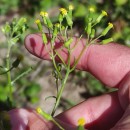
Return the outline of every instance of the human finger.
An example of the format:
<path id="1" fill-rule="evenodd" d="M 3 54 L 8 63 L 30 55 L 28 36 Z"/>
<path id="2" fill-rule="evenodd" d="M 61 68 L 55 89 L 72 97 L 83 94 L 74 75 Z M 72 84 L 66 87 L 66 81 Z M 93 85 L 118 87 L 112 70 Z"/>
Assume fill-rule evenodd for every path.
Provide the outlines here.
<path id="1" fill-rule="evenodd" d="M 111 87 L 117 86 L 119 83 L 128 72 L 129 72 L 130 68 L 130 49 L 122 45 L 111 43 L 110 44 L 104 45 L 99 45 L 97 44 L 89 46 L 84 52 L 77 65 L 77 68 L 81 70 L 89 71 L 91 73 L 105 84 Z M 37 34 L 31 34 L 27 36 L 25 40 L 25 45 L 29 52 L 38 57 L 44 59 L 50 60 L 50 58 L 48 52 L 45 47 L 42 40 L 41 35 Z M 74 61 L 79 55 L 84 47 L 84 45 L 86 42 L 86 40 L 85 39 L 81 39 L 77 44 L 71 54 L 71 63 L 75 62 Z M 61 45 L 60 41 L 56 41 L 56 45 L 57 45 L 56 49 L 60 55 L 61 55 L 65 62 L 67 60 L 68 56 L 66 49 L 64 47 L 64 50 L 59 49 Z M 74 38 L 72 44 L 76 44 L 74 43 L 78 40 L 75 38 Z M 49 49 L 50 45 L 48 42 L 48 47 Z"/>
<path id="2" fill-rule="evenodd" d="M 20 108 L 22 109 L 14 109 L 10 111 L 9 112 L 10 117 L 11 121 L 11 130 L 44 130 L 42 129 L 49 130 L 59 130 L 59 129 L 55 124 L 50 121 L 48 121 L 43 118 L 39 115 L 33 110 L 26 109 Z M 68 124 L 65 123 L 57 119 L 56 119 L 62 126 L 63 127 L 67 130 L 76 130 L 75 126 Z"/>
<path id="3" fill-rule="evenodd" d="M 95 97 L 91 98 L 86 101 L 83 102 L 64 112 L 57 116 L 57 118 L 69 124 L 76 125 L 76 124 L 78 120 L 79 119 L 83 117 L 86 121 L 86 128 L 88 128 L 90 130 L 97 130 L 95 129 L 102 130 L 106 130 L 112 128 L 121 117 L 122 116 L 124 111 L 121 106 L 118 98 L 118 94 L 119 93 L 115 92 L 114 93 L 102 95 L 103 96 Z"/>

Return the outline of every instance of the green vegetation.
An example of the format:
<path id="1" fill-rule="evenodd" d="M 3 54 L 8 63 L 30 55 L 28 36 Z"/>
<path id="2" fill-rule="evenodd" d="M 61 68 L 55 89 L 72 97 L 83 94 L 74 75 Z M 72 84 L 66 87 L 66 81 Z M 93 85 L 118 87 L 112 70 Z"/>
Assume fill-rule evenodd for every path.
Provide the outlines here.
<path id="1" fill-rule="evenodd" d="M 56 96 L 51 95 L 49 96 L 56 99 L 55 105 L 51 114 L 53 116 L 58 106 L 62 104 L 60 101 L 62 94 L 66 82 L 68 78 L 69 74 L 72 79 L 74 79 L 70 81 L 76 85 L 83 85 L 86 91 L 79 96 L 86 98 L 104 93 L 111 91 L 116 91 L 113 89 L 108 89 L 100 82 L 91 75 L 87 73 L 76 71 L 74 70 L 77 63 L 79 59 L 75 59 L 74 65 L 71 69 L 69 59 L 66 66 L 61 56 L 57 52 L 53 53 L 54 41 L 60 34 L 63 38 L 64 47 L 68 50 L 70 56 L 71 52 L 70 45 L 72 41 L 72 36 L 84 37 L 88 39 L 88 43 L 86 43 L 86 47 L 87 46 L 94 43 L 97 39 L 101 40 L 103 44 L 113 41 L 113 40 L 121 44 L 128 46 L 130 46 L 130 1 L 128 0 L 101 1 L 91 0 L 74 0 L 70 2 L 69 0 L 55 0 L 55 3 L 51 0 L 12 0 L 14 1 L 6 0 L 0 0 L 0 39 L 2 39 L 0 42 L 0 51 L 2 55 L 0 57 L 0 107 L 1 105 L 0 111 L 5 110 L 9 110 L 16 107 L 28 106 L 28 103 L 35 104 L 39 102 L 40 92 L 42 89 L 44 92 L 44 84 L 42 87 L 37 80 L 46 73 L 48 69 L 52 68 L 52 65 L 43 67 L 41 61 L 37 60 L 36 63 L 27 62 L 26 55 L 22 53 L 24 45 L 23 45 L 25 36 L 30 33 L 35 33 L 39 32 L 42 33 L 43 42 L 46 44 L 48 40 L 43 29 L 44 25 L 45 31 L 52 32 L 51 41 L 52 48 L 50 55 L 53 61 L 53 66 L 54 70 L 52 74 L 56 82 L 57 92 Z M 69 99 L 62 99 L 61 101 L 66 102 L 65 108 L 71 104 L 76 104 L 71 101 L 66 101 Z M 55 62 L 55 56 L 58 56 L 62 62 L 62 65 Z M 75 9 L 74 10 L 69 8 L 69 5 L 73 5 Z M 61 89 L 59 86 L 59 80 L 61 83 Z M 41 67 L 40 72 L 38 69 Z"/>

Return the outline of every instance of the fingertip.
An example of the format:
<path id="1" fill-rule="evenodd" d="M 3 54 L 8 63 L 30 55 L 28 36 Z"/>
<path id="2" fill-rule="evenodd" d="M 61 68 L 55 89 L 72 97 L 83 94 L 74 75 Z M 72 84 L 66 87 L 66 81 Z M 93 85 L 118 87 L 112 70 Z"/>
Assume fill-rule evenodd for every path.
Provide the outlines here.
<path id="1" fill-rule="evenodd" d="M 40 58 L 44 59 L 48 59 L 48 54 L 45 48 L 45 45 L 44 45 L 40 34 L 30 34 L 26 36 L 25 41 L 25 48 L 32 54 Z"/>
<path id="2" fill-rule="evenodd" d="M 11 121 L 11 127 L 12 125 L 11 130 L 17 130 L 15 129 L 20 130 L 25 130 L 26 129 L 28 124 L 29 112 L 27 110 L 23 109 L 14 109 L 10 111 L 9 112 L 9 113 Z"/>
<path id="3" fill-rule="evenodd" d="M 38 34 L 30 34 L 26 36 L 25 41 L 25 46 L 28 51 L 33 54 L 37 54 L 36 51 L 36 50 L 39 48 L 37 47 L 42 45 L 42 40 Z"/>
<path id="4" fill-rule="evenodd" d="M 20 108 L 22 109 L 14 109 L 10 111 L 9 112 L 10 117 L 11 121 L 11 130 L 32 130 L 36 129 L 40 130 L 41 129 L 46 129 L 47 127 L 47 129 L 52 127 L 52 123 L 49 123 L 47 122 L 34 111 L 35 110 L 30 109 L 26 109 Z"/>

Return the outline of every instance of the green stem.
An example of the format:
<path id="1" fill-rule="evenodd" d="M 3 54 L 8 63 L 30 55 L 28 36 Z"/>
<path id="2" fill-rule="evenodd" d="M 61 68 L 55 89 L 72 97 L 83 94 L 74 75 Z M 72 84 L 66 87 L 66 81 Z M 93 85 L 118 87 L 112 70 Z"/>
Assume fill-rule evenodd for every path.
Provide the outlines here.
<path id="1" fill-rule="evenodd" d="M 59 126 L 57 127 L 61 129 L 59 130 L 65 130 L 59 123 L 52 118 L 52 122 L 56 125 Z"/>
<path id="2" fill-rule="evenodd" d="M 101 35 L 98 36 L 98 37 L 90 41 L 90 45 L 91 44 L 93 43 L 101 37 L 103 36 Z"/>
<path id="3" fill-rule="evenodd" d="M 63 59 L 57 51 L 55 51 L 56 54 L 59 58 L 64 66 L 66 67 L 66 65 Z"/>
<path id="4" fill-rule="evenodd" d="M 76 40 L 76 42 L 73 48 L 70 49 L 73 51 L 75 49 L 81 39 L 83 35 L 79 35 L 81 36 L 77 39 L 79 40 Z"/>
<path id="5" fill-rule="evenodd" d="M 54 67 L 56 70 L 60 79 L 62 79 L 62 76 L 59 71 L 57 67 L 54 54 L 53 49 L 54 49 L 53 46 L 54 42 L 54 38 L 52 38 L 51 43 L 51 56 Z"/>
<path id="6" fill-rule="evenodd" d="M 36 111 L 46 119 L 46 120 L 51 121 L 61 130 L 65 130 L 53 117 L 44 111 L 43 111 L 39 108 L 37 108 Z"/>
<path id="7" fill-rule="evenodd" d="M 52 53 L 52 57 L 51 55 L 52 59 L 52 60 L 55 70 L 56 68 L 56 72 L 57 72 L 60 79 L 62 79 L 62 76 L 59 71 L 56 64 L 55 59 L 53 55 Z"/>
<path id="8" fill-rule="evenodd" d="M 58 91 L 59 87 L 58 89 L 59 85 L 58 80 L 60 79 L 56 78 L 56 85 L 57 93 L 58 95 Z"/>
<path id="9" fill-rule="evenodd" d="M 66 26 L 65 31 L 65 41 L 67 41 L 68 35 L 67 37 L 67 32 L 68 26 Z"/>
<path id="10" fill-rule="evenodd" d="M 63 35 L 63 33 L 61 29 L 62 25 L 60 21 L 60 33 L 62 37 Z"/>
<path id="11" fill-rule="evenodd" d="M 85 130 L 84 127 L 85 126 L 79 126 L 78 125 L 77 130 Z"/>
<path id="12" fill-rule="evenodd" d="M 88 37 L 86 45 L 84 45 L 84 46 L 76 61 L 73 66 L 71 70 L 69 71 L 72 72 L 74 70 L 80 59 L 82 55 L 86 49 L 91 43 L 89 38 L 89 34 Z"/>
<path id="13" fill-rule="evenodd" d="M 71 72 L 74 70 L 80 59 L 83 53 L 86 49 L 87 46 L 85 44 L 85 46 L 82 50 L 77 59 L 74 65 L 70 71 Z"/>
<path id="14" fill-rule="evenodd" d="M 68 61 L 67 65 L 70 70 L 70 62 L 71 52 L 70 47 L 69 45 L 68 52 Z"/>
<path id="15" fill-rule="evenodd" d="M 17 81 L 17 80 L 26 75 L 30 72 L 32 71 L 32 67 L 31 67 L 17 77 L 10 83 L 13 84 Z"/>
<path id="16" fill-rule="evenodd" d="M 7 78 L 9 90 L 9 99 L 12 103 L 13 98 L 12 91 L 11 76 L 11 75 L 10 71 L 8 71 L 7 74 Z M 6 57 L 6 69 L 9 70 L 10 69 L 10 55 L 11 47 L 9 41 L 8 42 L 8 47 Z"/>
<path id="17" fill-rule="evenodd" d="M 52 111 L 51 115 L 54 116 L 56 110 L 60 102 L 61 97 L 64 89 L 65 87 L 65 85 L 67 81 L 70 71 L 70 69 L 67 69 L 67 70 L 64 80 L 62 82 L 61 87 L 58 93 L 56 100 L 56 102 Z"/>

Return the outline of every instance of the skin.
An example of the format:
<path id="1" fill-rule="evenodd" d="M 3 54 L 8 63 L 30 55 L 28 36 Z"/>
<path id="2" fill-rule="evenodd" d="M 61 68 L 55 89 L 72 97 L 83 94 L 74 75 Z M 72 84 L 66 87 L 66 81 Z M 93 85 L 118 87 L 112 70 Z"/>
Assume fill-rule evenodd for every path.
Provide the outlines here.
<path id="1" fill-rule="evenodd" d="M 82 117 L 84 117 L 86 121 L 85 128 L 89 130 L 129 130 L 130 128 L 130 83 L 130 48 L 114 43 L 110 43 L 106 45 L 99 45 L 97 44 L 89 46 L 84 52 L 76 68 L 80 70 L 87 71 L 94 75 L 98 79 L 105 84 L 110 87 L 114 87 L 118 88 L 118 91 L 91 98 L 68 110 L 55 117 L 57 121 L 63 125 L 66 130 L 76 130 L 77 120 Z M 16 109 L 9 112 L 11 118 L 12 130 L 59 130 L 52 122 L 48 122 L 37 114 L 34 110 L 20 109 Z M 38 34 L 31 34 L 26 37 L 25 42 L 25 46 L 30 53 L 44 60 L 51 60 L 42 42 L 41 36 Z M 84 46 L 85 39 L 81 39 L 76 46 L 71 54 L 71 65 L 73 65 L 74 60 L 80 53 Z M 56 41 L 55 49 L 61 55 L 65 62 L 67 61 L 67 52 L 65 48 L 61 51 L 58 47 L 62 44 L 58 41 Z M 71 46 L 74 46 L 76 42 L 76 37 L 74 39 Z M 50 45 L 48 42 L 48 49 Z M 59 59 L 56 60 L 59 61 Z"/>

